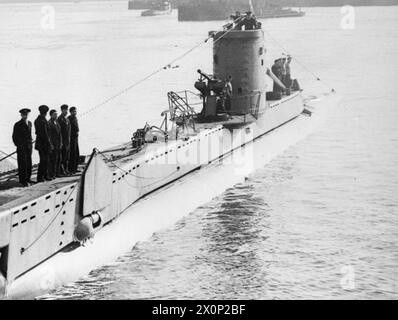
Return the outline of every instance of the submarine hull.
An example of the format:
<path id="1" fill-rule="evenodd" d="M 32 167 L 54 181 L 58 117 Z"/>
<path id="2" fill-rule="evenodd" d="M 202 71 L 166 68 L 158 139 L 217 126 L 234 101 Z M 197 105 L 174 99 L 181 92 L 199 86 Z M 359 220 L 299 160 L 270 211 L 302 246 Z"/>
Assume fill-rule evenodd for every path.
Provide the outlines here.
<path id="1" fill-rule="evenodd" d="M 87 166 L 85 173 L 79 181 L 65 186 L 41 197 L 12 208 L 0 214 L 2 225 L 6 219 L 10 228 L 8 237 L 3 239 L 3 245 L 8 242 L 8 260 L 7 277 L 2 277 L 2 297 L 15 298 L 23 297 L 29 289 L 21 292 L 20 285 L 40 264 L 61 254 L 65 256 L 72 255 L 74 250 L 78 247 L 74 233 L 75 228 L 85 215 L 89 216 L 95 207 L 100 213 L 102 221 L 96 232 L 100 233 L 111 222 L 132 205 L 147 195 L 197 170 L 202 169 L 223 157 L 299 116 L 303 110 L 302 94 L 298 92 L 276 103 L 270 103 L 267 109 L 255 122 L 237 127 L 214 123 L 199 125 L 199 133 L 190 137 L 187 141 L 173 141 L 166 144 L 161 142 L 150 145 L 143 154 L 119 162 L 104 164 L 102 154 L 95 154 Z M 42 285 L 40 280 L 35 285 Z M 14 289 L 14 282 L 18 289 Z"/>

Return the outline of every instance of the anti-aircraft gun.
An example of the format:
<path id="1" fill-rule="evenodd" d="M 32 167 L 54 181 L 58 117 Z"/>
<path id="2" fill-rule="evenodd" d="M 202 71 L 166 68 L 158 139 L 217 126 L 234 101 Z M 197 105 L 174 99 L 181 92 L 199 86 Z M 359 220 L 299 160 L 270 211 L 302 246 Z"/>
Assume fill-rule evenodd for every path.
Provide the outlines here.
<path id="1" fill-rule="evenodd" d="M 226 97 L 225 90 L 225 86 L 226 82 L 219 79 L 215 76 L 210 75 L 203 72 L 200 69 L 196 71 L 200 74 L 200 78 L 196 81 L 194 86 L 201 94 L 202 99 L 203 103 L 203 108 L 199 116 L 198 120 L 208 121 L 211 120 L 222 120 L 222 118 L 228 118 L 227 112 L 225 108 Z"/>

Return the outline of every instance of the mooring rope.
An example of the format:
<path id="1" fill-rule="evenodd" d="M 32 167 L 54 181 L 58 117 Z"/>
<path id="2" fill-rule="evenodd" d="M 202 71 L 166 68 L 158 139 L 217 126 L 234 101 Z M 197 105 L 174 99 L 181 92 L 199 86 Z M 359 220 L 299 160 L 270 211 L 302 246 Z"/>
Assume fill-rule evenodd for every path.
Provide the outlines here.
<path id="1" fill-rule="evenodd" d="M 155 70 L 143 78 L 139 80 L 128 86 L 122 90 L 108 98 L 102 102 L 96 105 L 82 114 L 81 116 L 84 116 L 88 114 L 111 101 L 127 92 L 135 87 L 148 80 L 157 74 L 163 71 L 171 68 L 174 63 L 182 59 L 196 49 L 207 43 L 209 39 L 213 38 L 216 33 L 216 31 L 207 37 L 204 41 L 202 41 L 175 58 L 163 66 Z M 225 31 L 223 35 L 213 41 L 215 43 L 222 39 L 222 38 L 233 30 L 232 28 L 226 31 Z M 242 17 L 240 17 L 236 19 L 231 23 L 236 23 L 242 19 Z"/>

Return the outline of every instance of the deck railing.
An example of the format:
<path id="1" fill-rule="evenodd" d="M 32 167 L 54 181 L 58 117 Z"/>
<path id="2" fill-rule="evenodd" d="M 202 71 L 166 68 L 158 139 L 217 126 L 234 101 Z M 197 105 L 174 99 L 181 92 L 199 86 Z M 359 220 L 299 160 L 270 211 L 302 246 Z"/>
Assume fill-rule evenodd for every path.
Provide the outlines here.
<path id="1" fill-rule="evenodd" d="M 241 95 L 235 95 L 231 96 L 231 106 L 230 110 L 225 110 L 231 115 L 252 115 L 256 119 L 258 118 L 261 99 L 262 95 L 262 91 L 254 91 L 248 94 L 240 96 Z"/>

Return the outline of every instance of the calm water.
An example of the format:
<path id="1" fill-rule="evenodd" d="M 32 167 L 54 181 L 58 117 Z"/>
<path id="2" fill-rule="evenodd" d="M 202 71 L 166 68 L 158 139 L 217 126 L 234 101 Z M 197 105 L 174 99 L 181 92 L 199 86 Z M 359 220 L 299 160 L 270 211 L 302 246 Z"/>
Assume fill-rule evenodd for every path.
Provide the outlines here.
<path id="1" fill-rule="evenodd" d="M 119 299 L 164 298 L 254 298 L 258 299 L 305 298 L 361 299 L 398 298 L 398 196 L 398 106 L 396 76 L 398 72 L 398 7 L 374 8 L 356 8 L 356 29 L 346 31 L 340 27 L 342 15 L 339 8 L 308 9 L 305 18 L 271 20 L 264 22 L 264 27 L 297 57 L 344 96 L 344 103 L 336 109 L 324 127 L 292 147 L 249 177 L 247 181 L 232 188 L 188 215 L 173 227 L 156 233 L 147 241 L 138 243 L 130 252 L 112 264 L 93 271 L 85 278 L 51 293 L 43 298 Z M 93 4 L 55 4 L 55 29 L 43 30 L 40 26 L 42 5 L 0 5 L 0 12 L 0 131 L 0 150 L 13 151 L 10 142 L 11 124 L 18 119 L 17 111 L 21 106 L 34 108 L 43 103 L 56 107 L 63 103 L 75 104 L 81 113 L 166 63 L 206 37 L 207 31 L 218 28 L 218 22 L 194 23 L 178 23 L 175 14 L 165 17 L 139 18 L 139 12 L 127 12 L 125 2 Z M 149 120 L 157 123 L 161 111 L 167 107 L 165 92 L 170 89 L 190 89 L 198 68 L 211 71 L 210 43 L 178 63 L 179 67 L 166 71 L 81 120 L 83 150 L 89 152 L 93 146 L 103 147 L 128 140 L 132 131 Z M 319 92 L 326 88 L 313 83 L 313 77 L 295 64 L 293 69 L 308 93 Z M 268 45 L 269 60 L 282 51 L 270 39 Z"/>

